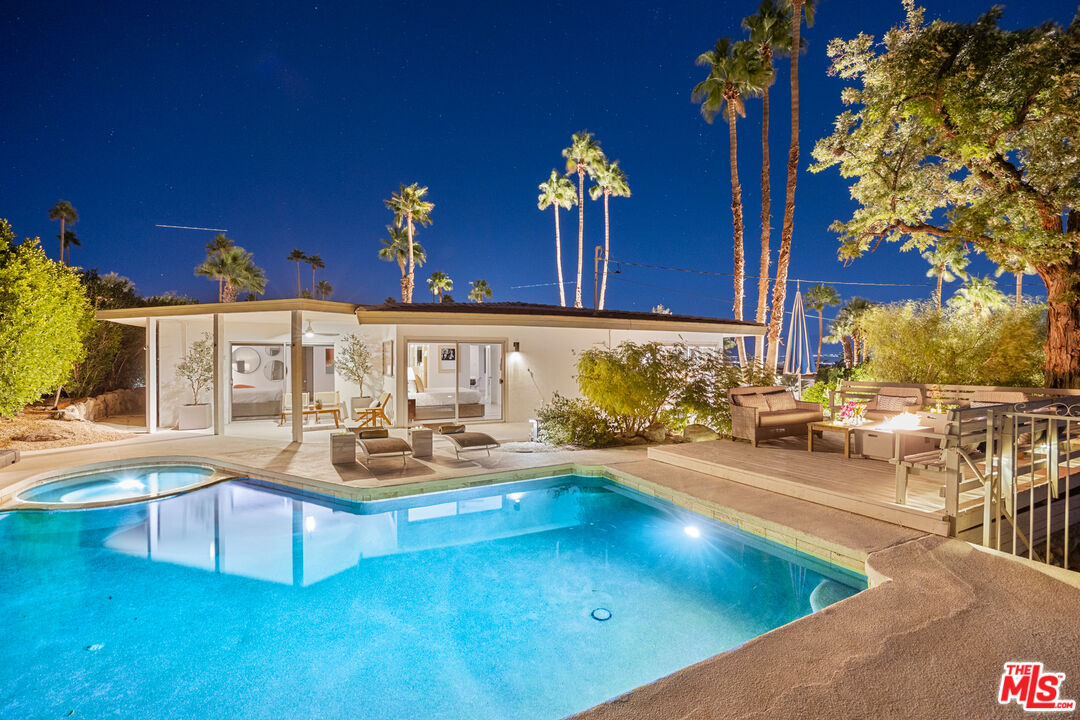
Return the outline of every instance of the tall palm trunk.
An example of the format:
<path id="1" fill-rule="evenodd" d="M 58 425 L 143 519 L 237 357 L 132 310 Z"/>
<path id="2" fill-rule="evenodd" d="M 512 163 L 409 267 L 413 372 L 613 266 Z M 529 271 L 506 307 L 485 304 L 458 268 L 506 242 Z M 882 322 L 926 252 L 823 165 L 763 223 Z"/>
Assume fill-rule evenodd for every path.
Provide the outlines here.
<path id="1" fill-rule="evenodd" d="M 407 223 L 408 243 L 408 274 L 405 286 L 406 296 L 405 303 L 412 303 L 414 283 L 415 261 L 413 240 L 414 230 L 412 213 L 407 213 L 406 217 Z"/>
<path id="2" fill-rule="evenodd" d="M 578 253 L 576 283 L 575 298 L 574 307 L 579 308 L 583 307 L 582 298 L 583 250 L 583 229 L 584 183 L 585 167 L 583 163 L 577 163 L 577 172 L 579 184 L 578 191 L 579 224 L 578 227 Z"/>
<path id="3" fill-rule="evenodd" d="M 790 86 L 791 90 L 791 135 L 788 161 L 785 206 L 776 278 L 773 290 L 771 316 L 768 337 L 768 367 L 775 368 L 778 359 L 779 341 L 782 329 L 786 296 L 786 287 L 791 251 L 795 194 L 799 156 L 799 91 L 798 74 L 799 52 L 801 45 L 801 28 L 803 9 L 803 0 L 792 0 L 792 41 Z"/>
<path id="4" fill-rule="evenodd" d="M 604 219 L 605 225 L 604 248 L 604 257 L 601 286 L 599 297 L 599 309 L 604 309 L 605 305 L 606 287 L 608 274 L 609 242 L 609 205 L 610 191 L 605 189 L 603 193 L 604 203 Z"/>
<path id="5" fill-rule="evenodd" d="M 298 298 L 302 296 L 302 292 L 300 272 L 299 261 L 296 261 L 297 279 L 297 296 Z"/>
<path id="6" fill-rule="evenodd" d="M 854 353 L 853 342 L 851 337 L 845 334 L 841 339 L 845 367 L 850 368 L 853 366 Z"/>
<path id="7" fill-rule="evenodd" d="M 233 302 L 237 300 L 238 291 L 236 287 L 232 284 L 230 280 L 226 280 L 224 285 L 222 301 L 225 302 Z"/>
<path id="8" fill-rule="evenodd" d="M 819 316 L 819 329 L 816 359 L 815 367 L 820 369 L 821 357 L 823 338 L 823 308 L 818 308 Z"/>
<path id="9" fill-rule="evenodd" d="M 558 214 L 559 204 L 553 203 L 555 218 L 555 235 L 556 257 L 557 272 L 560 306 L 565 307 L 566 305 L 563 270 L 561 258 L 561 239 L 559 218 Z"/>
<path id="10" fill-rule="evenodd" d="M 407 302 L 408 290 L 408 279 L 403 269 L 400 280 L 402 302 Z"/>
<path id="11" fill-rule="evenodd" d="M 1020 307 L 1022 303 L 1022 291 L 1023 273 L 1015 273 L 1016 281 L 1015 303 L 1016 307 Z"/>
<path id="12" fill-rule="evenodd" d="M 762 324 L 766 322 L 769 282 L 771 218 L 771 198 L 769 136 L 769 92 L 767 86 L 763 93 L 762 124 L 762 157 L 761 180 L 762 203 L 761 214 L 761 249 L 758 285 L 758 300 L 755 321 Z M 765 363 L 765 337 L 758 337 L 755 341 L 755 355 L 759 363 Z"/>
<path id="13" fill-rule="evenodd" d="M 940 312 L 942 305 L 943 281 L 944 267 L 939 267 L 938 269 L 936 285 L 936 292 L 935 296 L 936 300 L 937 308 Z"/>
<path id="14" fill-rule="evenodd" d="M 743 213 L 741 191 L 737 168 L 737 140 L 735 111 L 733 101 L 729 99 L 727 109 L 729 132 L 730 151 L 729 155 L 732 193 L 732 201 L 731 206 L 733 219 L 734 253 L 734 314 L 736 320 L 743 320 L 743 308 L 745 273 L 745 264 L 743 234 Z M 737 337 L 736 344 L 740 364 L 745 364 L 746 360 L 745 342 L 743 337 Z"/>
<path id="15" fill-rule="evenodd" d="M 314 292 L 316 284 L 315 280 L 316 274 L 316 269 L 315 265 L 312 265 L 312 293 L 314 296 Z"/>
<path id="16" fill-rule="evenodd" d="M 60 220 L 60 254 L 59 256 L 61 264 L 64 264 L 64 253 L 65 245 L 64 241 L 65 235 L 65 218 L 61 213 Z M 58 391 L 57 399 L 59 396 L 59 389 Z"/>

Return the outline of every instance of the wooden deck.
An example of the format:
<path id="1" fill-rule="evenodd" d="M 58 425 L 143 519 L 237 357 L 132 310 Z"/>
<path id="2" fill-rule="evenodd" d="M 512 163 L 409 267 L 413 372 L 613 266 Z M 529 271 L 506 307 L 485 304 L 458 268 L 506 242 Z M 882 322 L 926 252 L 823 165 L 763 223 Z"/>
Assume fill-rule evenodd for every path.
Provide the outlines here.
<path id="1" fill-rule="evenodd" d="M 805 438 L 788 438 L 753 447 L 748 444 L 727 440 L 649 447 L 648 454 L 650 459 L 781 494 L 925 532 L 947 536 L 950 529 L 939 484 L 920 478 L 911 478 L 908 490 L 908 504 L 902 505 L 895 503 L 895 467 L 887 462 L 863 459 L 845 459 L 841 452 L 807 452 Z M 828 447 L 829 439 L 815 440 L 815 446 Z"/>

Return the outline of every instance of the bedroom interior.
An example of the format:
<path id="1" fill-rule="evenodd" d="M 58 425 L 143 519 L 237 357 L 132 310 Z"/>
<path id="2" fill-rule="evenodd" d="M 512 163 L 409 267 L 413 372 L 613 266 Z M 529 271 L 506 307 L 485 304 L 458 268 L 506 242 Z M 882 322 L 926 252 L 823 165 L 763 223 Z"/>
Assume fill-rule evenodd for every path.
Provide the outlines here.
<path id="1" fill-rule="evenodd" d="M 420 342 L 408 342 L 407 349 L 408 419 L 412 422 L 459 419 L 498 420 L 502 418 L 504 342 L 458 342 L 451 340 Z"/>
<path id="2" fill-rule="evenodd" d="M 275 418 L 280 415 L 288 383 L 288 355 L 286 345 L 278 343 L 231 343 L 232 372 L 231 404 L 231 421 Z M 305 397 L 317 397 L 335 391 L 334 356 L 334 346 L 329 344 L 303 346 L 303 391 Z"/>

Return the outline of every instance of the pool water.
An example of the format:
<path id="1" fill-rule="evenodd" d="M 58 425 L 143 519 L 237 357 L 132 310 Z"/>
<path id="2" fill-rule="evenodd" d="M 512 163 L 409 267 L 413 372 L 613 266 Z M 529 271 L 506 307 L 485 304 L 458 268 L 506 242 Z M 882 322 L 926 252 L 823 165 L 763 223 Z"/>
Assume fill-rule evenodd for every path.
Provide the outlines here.
<path id="1" fill-rule="evenodd" d="M 154 501 L 103 509 L 0 513 L 0 659 L 0 717 L 7 718 L 562 718 L 730 648 L 811 612 L 814 607 L 864 589 L 866 579 L 596 478 L 565 476 L 373 503 L 346 503 L 237 480 Z"/>
<path id="2" fill-rule="evenodd" d="M 214 474 L 212 469 L 196 466 L 156 465 L 110 470 L 62 478 L 31 487 L 18 494 L 18 499 L 25 502 L 77 504 L 81 503 L 112 502 L 150 497 L 173 492 L 203 482 Z"/>

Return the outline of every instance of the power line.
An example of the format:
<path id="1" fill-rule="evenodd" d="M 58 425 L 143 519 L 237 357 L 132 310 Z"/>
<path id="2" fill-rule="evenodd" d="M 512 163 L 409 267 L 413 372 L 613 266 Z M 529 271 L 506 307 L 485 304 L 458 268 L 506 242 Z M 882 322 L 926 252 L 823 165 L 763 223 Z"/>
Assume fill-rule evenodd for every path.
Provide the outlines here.
<path id="1" fill-rule="evenodd" d="M 788 277 L 787 282 L 823 283 L 837 285 L 869 286 L 882 287 L 934 287 L 932 283 L 879 283 L 869 282 L 824 280 Z M 687 273 L 726 277 L 734 277 L 734 273 L 730 273 L 647 264 L 621 260 L 611 259 L 608 263 L 661 270 L 667 270 Z M 744 275 L 748 279 L 760 279 L 760 276 Z M 775 281 L 776 277 L 769 277 L 768 280 Z"/>

